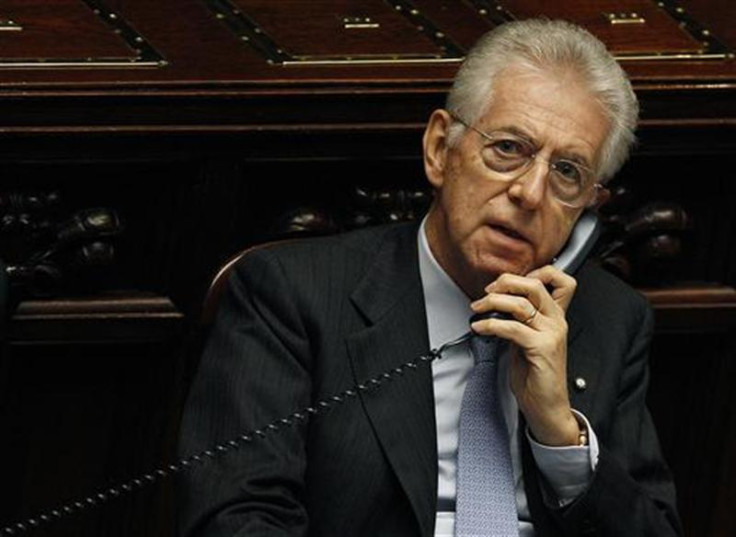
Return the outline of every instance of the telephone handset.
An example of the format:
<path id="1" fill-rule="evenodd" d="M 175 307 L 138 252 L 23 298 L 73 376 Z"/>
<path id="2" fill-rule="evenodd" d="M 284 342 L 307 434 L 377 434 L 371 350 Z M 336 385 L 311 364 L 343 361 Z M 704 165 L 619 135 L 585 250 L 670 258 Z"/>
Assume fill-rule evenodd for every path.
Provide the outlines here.
<path id="1" fill-rule="evenodd" d="M 397 367 L 379 374 L 340 393 L 321 399 L 310 406 L 273 421 L 258 429 L 248 431 L 200 452 L 189 456 L 123 483 L 112 486 L 78 501 L 71 502 L 36 516 L 0 529 L 0 536 L 14 536 L 24 534 L 31 530 L 59 519 L 101 506 L 111 500 L 130 493 L 219 457 L 283 429 L 305 421 L 335 406 L 357 397 L 359 393 L 377 389 L 386 382 L 391 381 L 407 373 L 418 370 L 420 365 L 427 364 L 441 357 L 443 351 L 468 339 L 473 333 L 469 332 L 462 336 Z M 565 247 L 552 264 L 568 273 L 574 273 L 585 260 L 600 234 L 600 224 L 594 213 L 586 210 L 578 220 Z"/>
<path id="2" fill-rule="evenodd" d="M 601 227 L 600 222 L 596 214 L 591 211 L 586 210 L 579 218 L 564 248 L 553 262 L 554 266 L 569 274 L 574 274 L 583 263 L 589 254 L 600 235 L 601 231 Z"/>

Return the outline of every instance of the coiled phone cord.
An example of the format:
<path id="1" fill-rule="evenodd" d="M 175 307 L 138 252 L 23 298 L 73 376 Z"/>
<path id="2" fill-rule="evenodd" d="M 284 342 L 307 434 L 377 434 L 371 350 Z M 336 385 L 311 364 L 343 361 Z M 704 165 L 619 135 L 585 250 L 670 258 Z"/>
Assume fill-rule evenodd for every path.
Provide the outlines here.
<path id="1" fill-rule="evenodd" d="M 249 431 L 197 453 L 122 483 L 111 486 L 77 501 L 73 501 L 59 507 L 4 527 L 0 531 L 1 536 L 18 536 L 55 521 L 97 508 L 117 498 L 131 494 L 136 491 L 175 475 L 194 468 L 253 442 L 319 415 L 334 407 L 357 397 L 359 393 L 375 390 L 408 372 L 417 371 L 420 365 L 427 364 L 439 358 L 446 349 L 462 343 L 470 338 L 472 332 L 467 332 L 461 336 L 408 362 L 381 373 L 368 380 L 336 394 L 319 400 L 312 405 L 275 420 L 260 428 Z"/>

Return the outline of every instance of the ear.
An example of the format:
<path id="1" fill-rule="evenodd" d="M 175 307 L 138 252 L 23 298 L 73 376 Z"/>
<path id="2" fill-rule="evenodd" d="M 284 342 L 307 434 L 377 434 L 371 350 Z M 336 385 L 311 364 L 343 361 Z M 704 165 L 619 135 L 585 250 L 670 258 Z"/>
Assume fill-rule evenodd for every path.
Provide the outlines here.
<path id="1" fill-rule="evenodd" d="M 452 123 L 452 118 L 446 110 L 438 109 L 433 112 L 428 122 L 423 138 L 423 152 L 425 172 L 429 181 L 435 189 L 441 187 L 444 181 L 444 177 L 447 160 L 448 147 L 447 142 L 450 127 Z"/>
<path id="2" fill-rule="evenodd" d="M 589 208 L 597 212 L 611 197 L 611 193 L 609 189 L 605 188 L 600 188 L 588 207 Z"/>

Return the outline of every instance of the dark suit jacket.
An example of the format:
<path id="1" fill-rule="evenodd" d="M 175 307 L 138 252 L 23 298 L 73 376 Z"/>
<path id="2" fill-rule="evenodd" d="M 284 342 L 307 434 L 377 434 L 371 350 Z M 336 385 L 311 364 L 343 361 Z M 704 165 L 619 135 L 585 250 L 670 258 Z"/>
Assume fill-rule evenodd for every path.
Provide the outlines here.
<path id="1" fill-rule="evenodd" d="M 416 225 L 400 225 L 259 249 L 249 254 L 236 266 L 194 384 L 182 424 L 180 451 L 187 455 L 256 428 L 407 362 L 429 350 L 424 305 L 417 260 Z M 181 519 L 183 535 L 192 536 L 432 536 L 436 508 L 437 460 L 431 367 L 422 366 L 313 418 L 238 449 L 187 474 L 182 485 Z M 550 507 L 543 478 L 538 475 L 525 440 L 523 449 L 524 473 L 531 513 L 539 536 L 605 535 L 614 537 L 667 536 L 679 534 L 673 485 L 659 450 L 655 431 L 644 405 L 647 380 L 647 348 L 652 326 L 651 314 L 642 296 L 595 267 L 585 267 L 578 275 L 579 287 L 569 311 L 569 375 L 587 379 L 587 390 L 571 393 L 573 406 L 588 416 L 602 447 L 598 466 L 588 490 L 564 511 Z"/>

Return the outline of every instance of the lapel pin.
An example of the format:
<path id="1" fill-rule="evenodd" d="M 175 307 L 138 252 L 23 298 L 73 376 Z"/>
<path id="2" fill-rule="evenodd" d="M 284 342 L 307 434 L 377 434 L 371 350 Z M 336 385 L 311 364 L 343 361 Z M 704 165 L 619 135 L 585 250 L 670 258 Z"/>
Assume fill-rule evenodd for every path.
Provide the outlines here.
<path id="1" fill-rule="evenodd" d="M 585 391 L 587 387 L 587 383 L 585 379 L 582 377 L 576 377 L 574 381 L 574 385 L 576 390 L 580 392 Z"/>

